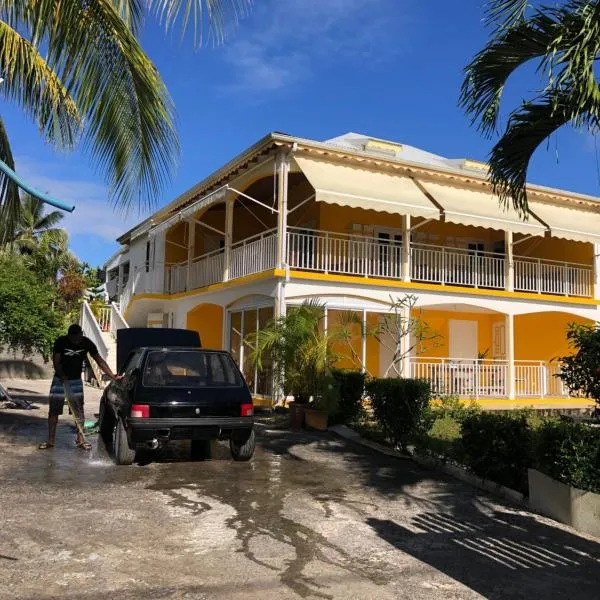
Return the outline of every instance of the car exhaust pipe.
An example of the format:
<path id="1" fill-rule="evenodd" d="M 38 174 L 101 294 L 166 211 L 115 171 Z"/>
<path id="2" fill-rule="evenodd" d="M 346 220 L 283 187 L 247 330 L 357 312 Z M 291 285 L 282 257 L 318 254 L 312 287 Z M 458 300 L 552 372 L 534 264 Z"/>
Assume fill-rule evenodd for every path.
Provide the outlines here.
<path id="1" fill-rule="evenodd" d="M 160 444 L 160 443 L 158 439 L 155 438 L 146 442 L 147 446 L 152 450 L 157 450 Z"/>

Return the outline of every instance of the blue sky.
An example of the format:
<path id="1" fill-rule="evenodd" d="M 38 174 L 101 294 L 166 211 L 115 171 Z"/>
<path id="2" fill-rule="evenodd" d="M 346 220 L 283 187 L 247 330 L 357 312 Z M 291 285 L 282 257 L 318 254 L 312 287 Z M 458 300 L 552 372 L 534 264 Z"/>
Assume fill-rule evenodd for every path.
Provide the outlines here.
<path id="1" fill-rule="evenodd" d="M 458 2 L 406 0 L 254 0 L 254 10 L 222 46 L 194 49 L 188 41 L 181 42 L 179 31 L 167 35 L 150 19 L 143 34 L 143 46 L 159 68 L 175 102 L 182 152 L 177 174 L 155 206 L 166 203 L 272 130 L 319 140 L 353 131 L 409 144 L 447 157 L 485 159 L 493 142 L 482 138 L 457 106 L 462 69 L 486 40 L 480 1 Z M 18 107 L 2 102 L 0 108 L 8 129 L 19 172 L 33 184 L 77 205 L 75 213 L 64 218 L 74 252 L 82 259 L 100 265 L 117 248 L 114 238 L 143 217 L 135 211 L 128 215 L 112 212 L 102 180 L 82 148 L 65 155 L 47 146 Z M 595 140 L 590 135 L 565 128 L 535 155 L 529 181 L 600 196 Z M 541 86 L 531 70 L 512 80 L 506 95 L 507 107 Z"/>

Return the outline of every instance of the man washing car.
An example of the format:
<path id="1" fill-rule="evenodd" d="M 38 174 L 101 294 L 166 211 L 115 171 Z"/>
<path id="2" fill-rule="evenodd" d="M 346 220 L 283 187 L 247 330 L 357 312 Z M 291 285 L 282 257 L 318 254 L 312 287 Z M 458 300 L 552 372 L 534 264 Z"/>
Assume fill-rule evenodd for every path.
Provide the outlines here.
<path id="1" fill-rule="evenodd" d="M 88 450 L 92 447 L 86 442 L 81 433 L 84 423 L 84 396 L 83 383 L 81 378 L 84 362 L 88 354 L 97 363 L 101 370 L 113 380 L 119 379 L 99 354 L 97 347 L 90 339 L 84 336 L 81 326 L 74 324 L 69 327 L 67 335 L 58 337 L 54 344 L 52 358 L 53 356 L 54 375 L 52 380 L 49 398 L 48 429 L 48 440 L 39 445 L 39 449 L 48 449 L 54 447 L 58 418 L 63 412 L 65 400 L 65 387 L 69 386 L 68 400 L 75 417 L 80 426 L 77 433 L 76 447 Z"/>

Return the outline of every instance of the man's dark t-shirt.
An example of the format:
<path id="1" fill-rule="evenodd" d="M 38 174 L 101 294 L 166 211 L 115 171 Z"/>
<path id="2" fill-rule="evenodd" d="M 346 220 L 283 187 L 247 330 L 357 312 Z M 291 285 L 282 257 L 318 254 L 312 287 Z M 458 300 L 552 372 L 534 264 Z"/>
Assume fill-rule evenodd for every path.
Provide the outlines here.
<path id="1" fill-rule="evenodd" d="M 83 365 L 87 352 L 92 356 L 98 355 L 98 351 L 96 346 L 88 337 L 83 337 L 80 342 L 76 344 L 69 340 L 69 337 L 65 335 L 60 337 L 55 341 L 53 349 L 53 354 L 60 354 L 60 360 L 64 376 L 68 379 L 80 379 L 82 374 Z"/>

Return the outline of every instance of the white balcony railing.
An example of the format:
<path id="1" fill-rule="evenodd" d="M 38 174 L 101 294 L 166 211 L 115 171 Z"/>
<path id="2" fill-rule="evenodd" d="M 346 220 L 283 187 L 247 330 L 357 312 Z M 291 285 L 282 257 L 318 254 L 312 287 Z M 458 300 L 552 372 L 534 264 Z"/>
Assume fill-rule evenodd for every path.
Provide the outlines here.
<path id="1" fill-rule="evenodd" d="M 474 398 L 497 397 L 508 397 L 507 379 L 508 375 L 508 362 L 500 360 L 475 360 L 418 357 L 410 359 L 411 377 L 425 379 L 431 382 L 434 394 L 453 395 Z M 516 398 L 534 397 L 538 398 L 549 397 L 568 397 L 568 392 L 557 375 L 557 366 L 541 361 L 515 361 L 515 394 Z"/>
<path id="2" fill-rule="evenodd" d="M 275 268 L 277 257 L 277 237 L 274 230 L 271 230 L 251 237 L 232 245 L 231 252 L 231 258 L 229 279 L 233 279 Z"/>
<path id="3" fill-rule="evenodd" d="M 402 244 L 395 241 L 383 241 L 362 236 L 347 235 L 303 229 L 289 229 L 288 234 L 288 260 L 289 268 L 330 273 L 400 279 L 402 275 Z"/>
<path id="4" fill-rule="evenodd" d="M 196 258 L 192 262 L 191 273 L 190 273 L 192 289 L 209 285 L 223 281 L 224 255 L 224 249 L 218 249 Z"/>
<path id="5" fill-rule="evenodd" d="M 174 294 L 185 291 L 187 286 L 187 261 L 175 264 L 167 265 L 165 287 L 169 294 Z"/>
<path id="6" fill-rule="evenodd" d="M 515 261 L 515 289 L 519 291 L 553 294 L 569 296 L 588 297 L 592 296 L 593 273 L 592 268 L 586 265 L 560 262 L 531 258 L 518 257 Z"/>

